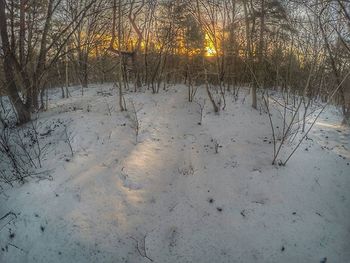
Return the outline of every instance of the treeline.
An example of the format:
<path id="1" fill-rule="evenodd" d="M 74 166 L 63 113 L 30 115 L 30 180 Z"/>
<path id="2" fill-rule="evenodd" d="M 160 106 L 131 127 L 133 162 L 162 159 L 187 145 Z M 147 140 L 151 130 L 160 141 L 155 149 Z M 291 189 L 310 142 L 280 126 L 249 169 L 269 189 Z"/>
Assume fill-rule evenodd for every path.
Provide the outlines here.
<path id="1" fill-rule="evenodd" d="M 225 107 L 225 94 L 241 85 L 250 85 L 253 107 L 258 108 L 259 95 L 267 89 L 277 89 L 283 92 L 306 97 L 310 99 L 317 98 L 327 101 L 332 96 L 332 102 L 340 106 L 345 118 L 350 118 L 350 80 L 345 78 L 350 69 L 350 2 L 342 0 L 170 0 L 0 0 L 1 63 L 1 93 L 8 94 L 17 113 L 19 124 L 30 121 L 31 113 L 45 108 L 44 91 L 50 87 L 62 87 L 62 97 L 69 97 L 69 85 L 81 85 L 83 91 L 92 82 L 114 82 L 120 93 L 119 108 L 124 111 L 123 94 L 126 89 L 138 90 L 145 87 L 156 93 L 168 83 L 185 83 L 189 89 L 189 101 L 192 88 L 203 84 L 207 89 L 208 95 L 216 112 Z M 336 97 L 331 95 L 337 89 Z"/>

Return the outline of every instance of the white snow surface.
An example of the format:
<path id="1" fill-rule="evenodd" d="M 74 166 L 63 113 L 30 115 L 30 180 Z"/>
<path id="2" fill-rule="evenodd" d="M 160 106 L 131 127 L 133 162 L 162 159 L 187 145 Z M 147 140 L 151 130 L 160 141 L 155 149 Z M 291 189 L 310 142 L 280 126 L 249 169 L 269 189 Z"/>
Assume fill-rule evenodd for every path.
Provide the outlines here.
<path id="1" fill-rule="evenodd" d="M 43 163 L 41 180 L 34 176 L 25 184 L 2 190 L 0 196 L 0 218 L 9 212 L 14 212 L 0 221 L 0 262 L 8 263 L 21 262 L 157 262 L 161 263 L 172 262 L 285 262 L 320 262 L 345 263 L 350 261 L 350 129 L 340 125 L 341 117 L 335 108 L 329 107 L 316 123 L 310 135 L 285 167 L 271 165 L 273 148 L 270 143 L 271 133 L 268 116 L 250 108 L 246 89 L 241 91 L 239 100 L 235 102 L 228 96 L 226 110 L 217 115 L 212 112 L 207 98 L 203 121 L 199 126 L 199 105 L 188 102 L 186 86 L 177 85 L 154 95 L 149 91 L 126 94 L 126 101 L 133 98 L 140 122 L 140 132 L 137 142 L 131 123 L 131 112 L 120 112 L 117 107 L 118 95 L 111 85 L 91 85 L 82 97 L 78 88 L 71 91 L 72 97 L 61 100 L 59 89 L 50 91 L 49 111 L 40 114 L 38 120 L 44 133 L 49 127 L 54 131 L 41 139 L 54 142 Z M 72 157 L 62 131 L 66 125 L 74 153 Z M 198 90 L 197 98 L 206 98 L 205 90 Z M 214 141 L 219 143 L 219 152 L 215 154 Z"/>

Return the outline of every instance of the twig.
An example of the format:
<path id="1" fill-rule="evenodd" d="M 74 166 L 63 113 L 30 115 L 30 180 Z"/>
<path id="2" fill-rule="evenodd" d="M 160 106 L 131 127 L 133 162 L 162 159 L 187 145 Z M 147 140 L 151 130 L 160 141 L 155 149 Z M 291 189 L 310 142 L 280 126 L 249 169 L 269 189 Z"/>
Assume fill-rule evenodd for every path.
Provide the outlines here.
<path id="1" fill-rule="evenodd" d="M 130 98 L 130 102 L 132 109 L 131 108 L 133 116 L 132 123 L 132 127 L 135 131 L 135 136 L 136 144 L 138 141 L 138 137 L 140 129 L 140 122 L 138 116 L 139 111 L 143 110 L 142 109 L 142 105 L 141 104 L 140 108 L 136 109 L 134 101 L 131 99 Z"/>
<path id="2" fill-rule="evenodd" d="M 11 215 L 15 216 L 6 223 L 6 224 L 1 227 L 0 231 L 7 225 L 12 221 L 17 218 L 17 215 L 13 212 L 11 211 L 9 212 L 2 217 L 1 216 L 0 221 L 4 219 L 10 215 Z"/>
<path id="3" fill-rule="evenodd" d="M 65 125 L 64 132 L 65 130 L 66 139 L 66 143 L 67 143 L 69 147 L 71 152 L 71 153 L 72 158 L 74 154 L 73 151 L 71 143 L 70 138 L 67 131 L 67 127 Z"/>
<path id="4" fill-rule="evenodd" d="M 205 105 L 206 100 L 204 99 L 203 98 L 203 103 L 198 102 L 200 101 L 195 100 L 195 103 L 199 106 L 200 110 L 199 112 L 200 114 L 200 122 L 199 120 L 198 125 L 201 125 L 203 120 L 203 113 Z"/>
<path id="5" fill-rule="evenodd" d="M 9 212 L 2 217 L 1 216 L 0 221 L 4 219 L 8 216 L 11 215 L 15 216 L 16 219 L 17 217 L 17 215 L 13 212 L 11 211 Z"/>
<path id="6" fill-rule="evenodd" d="M 25 253 L 26 253 L 28 252 L 19 247 L 11 243 L 8 243 L 8 245 L 18 249 L 19 250 Z"/>
<path id="7" fill-rule="evenodd" d="M 149 258 L 151 257 L 148 257 L 146 249 L 146 239 L 147 235 L 148 234 L 144 235 L 143 240 L 144 244 L 143 251 L 144 253 L 141 252 L 139 244 L 139 241 L 133 237 L 129 237 L 132 239 L 136 242 L 136 248 L 138 252 L 142 257 L 146 258 L 152 262 L 153 262 L 153 259 Z"/>

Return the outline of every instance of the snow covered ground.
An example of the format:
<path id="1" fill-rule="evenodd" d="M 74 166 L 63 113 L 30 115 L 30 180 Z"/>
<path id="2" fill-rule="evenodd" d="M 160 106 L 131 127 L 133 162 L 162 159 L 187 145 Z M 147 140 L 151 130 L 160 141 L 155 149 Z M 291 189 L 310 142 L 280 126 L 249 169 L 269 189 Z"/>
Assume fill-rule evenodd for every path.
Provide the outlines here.
<path id="1" fill-rule="evenodd" d="M 350 129 L 340 126 L 341 118 L 335 109 L 329 108 L 316 124 L 311 134 L 285 167 L 271 166 L 272 154 L 271 134 L 268 117 L 251 108 L 245 89 L 241 91 L 239 99 L 235 103 L 229 96 L 227 109 L 218 115 L 213 113 L 207 99 L 202 126 L 198 125 L 199 119 L 199 105 L 187 102 L 187 89 L 183 86 L 172 87 L 155 95 L 150 92 L 127 94 L 126 101 L 133 99 L 140 123 L 140 133 L 136 142 L 130 111 L 121 114 L 117 107 L 117 94 L 111 85 L 91 86 L 82 97 L 78 89 L 70 91 L 73 96 L 68 99 L 60 99 L 60 90 L 51 90 L 49 110 L 40 115 L 39 122 L 43 141 L 51 141 L 52 145 L 43 162 L 42 175 L 53 180 L 33 178 L 26 184 L 2 191 L 0 197 L 0 218 L 9 212 L 13 212 L 0 221 L 0 262 L 160 262 L 300 262 L 350 262 Z M 196 98 L 206 98 L 205 90 L 200 90 Z M 65 129 L 74 152 L 71 157 Z M 220 145 L 215 154 L 215 141 Z"/>

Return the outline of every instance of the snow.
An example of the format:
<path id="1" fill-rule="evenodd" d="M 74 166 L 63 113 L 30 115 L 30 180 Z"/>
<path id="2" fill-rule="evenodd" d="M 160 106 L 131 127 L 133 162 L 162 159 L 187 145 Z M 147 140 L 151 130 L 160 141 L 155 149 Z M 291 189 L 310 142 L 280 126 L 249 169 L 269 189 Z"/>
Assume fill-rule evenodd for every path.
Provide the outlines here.
<path id="1" fill-rule="evenodd" d="M 271 135 L 268 117 L 251 108 L 245 89 L 241 89 L 240 98 L 235 103 L 229 95 L 227 109 L 218 115 L 213 113 L 208 101 L 205 107 L 202 125 L 198 125 L 200 118 L 198 104 L 187 102 L 187 88 L 181 85 L 173 86 L 159 94 L 153 94 L 149 91 L 126 94 L 126 101 L 133 100 L 139 110 L 140 130 L 137 142 L 132 127 L 132 112 L 120 113 L 117 106 L 118 95 L 111 85 L 93 85 L 81 96 L 79 88 L 71 89 L 72 98 L 61 99 L 59 90 L 50 91 L 49 111 L 40 114 L 38 121 L 42 133 L 50 129 L 54 130 L 41 140 L 53 141 L 53 147 L 47 152 L 41 171 L 53 180 L 31 178 L 26 184 L 3 190 L 0 196 L 0 218 L 11 210 L 16 216 L 11 214 L 0 221 L 0 262 L 152 262 L 313 262 L 350 262 L 350 173 L 349 128 L 340 125 L 341 119 L 335 108 L 331 107 L 321 116 L 310 135 L 285 167 L 271 165 L 273 149 L 269 142 Z M 65 128 L 74 152 L 72 157 L 68 146 Z M 198 90 L 197 99 L 206 97 L 205 90 Z M 215 154 L 215 141 L 220 145 Z"/>

